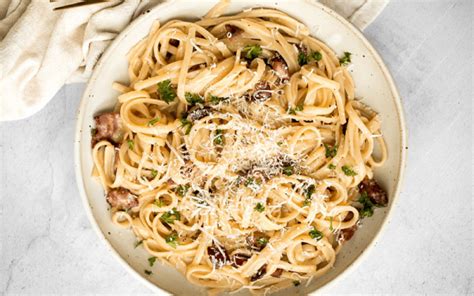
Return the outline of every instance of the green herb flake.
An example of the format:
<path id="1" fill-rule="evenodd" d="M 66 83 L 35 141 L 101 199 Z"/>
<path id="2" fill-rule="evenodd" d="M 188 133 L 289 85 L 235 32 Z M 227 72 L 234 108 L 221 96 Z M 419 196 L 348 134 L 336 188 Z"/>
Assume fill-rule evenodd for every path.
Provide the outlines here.
<path id="1" fill-rule="evenodd" d="M 299 51 L 298 58 L 298 62 L 300 66 L 306 65 L 308 62 L 308 57 L 305 53 L 301 51 L 300 53 Z"/>
<path id="2" fill-rule="evenodd" d="M 193 125 L 192 122 L 185 118 L 181 118 L 182 127 L 181 125 L 181 127 L 185 129 L 185 134 L 188 135 L 189 135 L 189 134 L 191 130 Z"/>
<path id="3" fill-rule="evenodd" d="M 247 186 L 251 185 L 255 183 L 255 181 L 253 177 L 248 177 L 244 184 L 246 186 Z"/>
<path id="4" fill-rule="evenodd" d="M 315 190 L 315 186 L 314 184 L 310 184 L 304 191 L 305 199 L 303 203 L 303 206 L 309 206 L 311 204 L 312 196 Z"/>
<path id="5" fill-rule="evenodd" d="M 245 54 L 245 58 L 249 59 L 247 60 L 252 60 L 258 57 L 262 53 L 262 49 L 259 44 L 258 46 L 257 44 L 255 45 L 248 45 L 244 47 L 243 51 Z"/>
<path id="6" fill-rule="evenodd" d="M 302 283 L 300 281 L 296 280 L 294 280 L 293 283 L 294 286 L 296 287 L 300 285 Z"/>
<path id="7" fill-rule="evenodd" d="M 282 169 L 282 173 L 288 176 L 290 176 L 294 174 L 294 170 L 293 166 L 289 165 L 288 166 L 284 166 Z"/>
<path id="8" fill-rule="evenodd" d="M 164 213 L 160 218 L 160 220 L 169 224 L 173 224 L 175 220 L 180 220 L 180 212 L 175 208 L 171 209 L 173 210 Z"/>
<path id="9" fill-rule="evenodd" d="M 261 237 L 256 240 L 258 246 L 263 247 L 267 245 L 268 241 L 268 239 L 264 237 Z"/>
<path id="10" fill-rule="evenodd" d="M 296 112 L 299 112 L 304 110 L 304 105 L 305 104 L 301 103 L 294 107 L 295 108 L 290 107 L 287 112 L 292 115 L 296 115 Z"/>
<path id="11" fill-rule="evenodd" d="M 223 145 L 224 142 L 223 131 L 224 130 L 218 129 L 215 131 L 214 144 L 217 145 Z"/>
<path id="12" fill-rule="evenodd" d="M 322 232 L 318 231 L 318 230 L 314 228 L 309 232 L 309 236 L 312 238 L 317 240 L 318 242 L 321 238 L 322 240 L 323 235 Z"/>
<path id="13" fill-rule="evenodd" d="M 153 169 L 151 172 L 151 176 L 150 174 L 151 179 L 153 179 L 157 176 L 158 172 L 157 170 Z"/>
<path id="14" fill-rule="evenodd" d="M 187 184 L 185 185 L 179 185 L 175 190 L 176 194 L 181 197 L 185 197 L 184 196 L 187 192 L 190 187 L 191 186 Z"/>
<path id="15" fill-rule="evenodd" d="M 352 168 L 346 165 L 342 166 L 342 170 L 346 176 L 356 176 L 357 174 Z"/>
<path id="16" fill-rule="evenodd" d="M 176 93 L 174 89 L 171 84 L 171 80 L 168 79 L 158 83 L 157 85 L 158 89 L 158 93 L 160 97 L 160 99 L 164 101 L 169 104 L 170 102 L 174 101 L 176 97 Z"/>
<path id="17" fill-rule="evenodd" d="M 337 167 L 335 165 L 331 163 L 331 164 L 328 165 L 328 168 L 332 170 L 333 170 Z"/>
<path id="18" fill-rule="evenodd" d="M 329 221 L 330 219 L 330 223 L 329 230 L 331 231 L 335 230 L 333 228 L 333 217 L 330 217 Z"/>
<path id="19" fill-rule="evenodd" d="M 362 217 L 370 217 L 373 215 L 373 211 L 374 205 L 368 196 L 366 191 L 363 191 L 360 196 L 358 200 L 358 202 L 362 204 L 363 208 L 359 210 L 361 218 Z"/>
<path id="20" fill-rule="evenodd" d="M 127 142 L 129 149 L 133 151 L 134 149 L 134 141 L 130 139 L 128 139 Z"/>
<path id="21" fill-rule="evenodd" d="M 153 119 L 148 122 L 148 126 L 153 126 L 161 120 L 159 119 L 161 118 L 157 117 Z"/>
<path id="22" fill-rule="evenodd" d="M 136 248 L 142 244 L 143 242 L 143 240 L 139 240 L 141 241 L 137 241 L 134 246 L 134 248 Z"/>
<path id="23" fill-rule="evenodd" d="M 257 204 L 254 209 L 255 210 L 261 213 L 265 210 L 265 208 L 262 203 L 257 203 Z"/>
<path id="24" fill-rule="evenodd" d="M 151 275 L 152 273 L 152 271 L 148 270 L 144 270 L 144 273 L 147 275 Z"/>
<path id="25" fill-rule="evenodd" d="M 343 66 L 345 66 L 349 64 L 350 62 L 351 64 L 351 53 L 349 52 L 344 52 L 344 56 L 343 57 L 339 59 L 340 64 Z"/>
<path id="26" fill-rule="evenodd" d="M 178 243 L 178 234 L 176 232 L 172 232 L 170 235 L 166 236 L 165 241 L 167 244 L 174 248 L 176 248 Z"/>
<path id="27" fill-rule="evenodd" d="M 148 257 L 149 266 L 152 267 L 153 267 L 154 264 L 157 258 L 155 257 L 150 257 L 149 259 Z"/>
<path id="28" fill-rule="evenodd" d="M 322 54 L 318 51 L 314 51 L 316 52 L 312 52 L 312 54 L 310 56 L 311 59 L 316 61 L 320 61 L 322 58 Z"/>
<path id="29" fill-rule="evenodd" d="M 97 133 L 97 129 L 95 128 L 93 128 L 89 131 L 91 132 L 91 136 L 94 137 Z"/>
<path id="30" fill-rule="evenodd" d="M 217 105 L 221 102 L 225 102 L 228 101 L 229 98 L 222 97 L 218 97 L 213 95 L 209 95 L 208 100 L 212 105 Z"/>
<path id="31" fill-rule="evenodd" d="M 194 93 L 186 92 L 185 94 L 185 98 L 189 105 L 193 106 L 197 104 L 204 104 L 204 101 L 202 97 L 198 94 Z"/>
<path id="32" fill-rule="evenodd" d="M 336 156 L 338 148 L 335 146 L 332 147 L 326 144 L 324 144 L 325 150 L 325 154 L 326 158 L 332 158 Z"/>
<path id="33" fill-rule="evenodd" d="M 159 207 L 160 207 L 164 206 L 164 202 L 160 199 L 156 200 L 155 199 L 154 204 Z"/>

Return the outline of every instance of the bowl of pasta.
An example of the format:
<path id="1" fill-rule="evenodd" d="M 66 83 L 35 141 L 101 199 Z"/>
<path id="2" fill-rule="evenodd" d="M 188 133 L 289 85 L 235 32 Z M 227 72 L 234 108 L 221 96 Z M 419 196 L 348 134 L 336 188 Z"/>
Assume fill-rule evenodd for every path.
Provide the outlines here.
<path id="1" fill-rule="evenodd" d="M 400 98 L 390 75 L 379 55 L 359 31 L 332 10 L 312 1 L 203 1 L 197 6 L 185 1 L 168 1 L 142 15 L 118 36 L 100 60 L 86 88 L 78 114 L 75 148 L 76 176 L 86 211 L 97 233 L 120 262 L 153 290 L 181 295 L 198 294 L 267 294 L 310 293 L 334 281 L 358 262 L 374 242 L 386 222 L 399 191 L 405 160 L 405 127 Z"/>

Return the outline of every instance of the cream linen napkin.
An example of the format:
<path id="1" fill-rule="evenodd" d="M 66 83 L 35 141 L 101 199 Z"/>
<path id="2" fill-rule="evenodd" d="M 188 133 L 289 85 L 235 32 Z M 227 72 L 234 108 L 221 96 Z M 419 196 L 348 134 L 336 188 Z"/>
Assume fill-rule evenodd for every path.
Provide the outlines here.
<path id="1" fill-rule="evenodd" d="M 113 39 L 136 17 L 164 0 L 114 0 L 99 4 L 58 12 L 52 12 L 52 5 L 46 0 L 0 0 L 0 121 L 17 120 L 31 116 L 45 106 L 61 87 L 65 83 L 86 81 L 102 53 Z M 389 0 L 319 0 L 324 4 L 334 9 L 360 29 L 364 29 L 383 9 Z M 191 5 L 198 2 L 186 1 Z"/>

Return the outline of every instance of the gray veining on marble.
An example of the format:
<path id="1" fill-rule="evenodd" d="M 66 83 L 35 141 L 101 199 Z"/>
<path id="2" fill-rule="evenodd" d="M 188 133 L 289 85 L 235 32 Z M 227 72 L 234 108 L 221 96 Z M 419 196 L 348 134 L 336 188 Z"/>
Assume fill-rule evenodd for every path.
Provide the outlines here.
<path id="1" fill-rule="evenodd" d="M 379 51 L 391 70 L 402 96 L 409 133 L 408 165 L 403 189 L 392 220 L 376 246 L 358 268 L 324 292 L 328 294 L 436 294 L 473 294 L 473 239 L 472 162 L 472 66 L 472 31 L 473 9 L 471 1 L 424 1 L 392 0 L 380 17 L 364 33 Z M 29 294 L 150 294 L 149 290 L 120 266 L 92 230 L 82 207 L 75 180 L 73 165 L 73 138 L 76 112 L 84 85 L 69 85 L 62 88 L 45 109 L 28 120 L 0 124 L 0 186 L 1 190 L 0 225 L 0 294 L 14 295 Z"/>

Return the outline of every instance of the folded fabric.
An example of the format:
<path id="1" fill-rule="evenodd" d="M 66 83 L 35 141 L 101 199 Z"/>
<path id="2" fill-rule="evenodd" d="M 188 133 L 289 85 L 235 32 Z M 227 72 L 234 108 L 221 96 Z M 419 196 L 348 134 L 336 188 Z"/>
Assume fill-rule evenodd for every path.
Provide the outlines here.
<path id="1" fill-rule="evenodd" d="M 17 120 L 30 116 L 43 108 L 64 84 L 70 82 L 82 82 L 87 80 L 100 56 L 114 38 L 135 18 L 145 11 L 159 4 L 162 0 L 114 0 L 63 11 L 52 11 L 53 5 L 45 0 L 0 0 L 0 121 Z M 383 9 L 389 0 L 319 0 L 324 4 L 334 9 L 360 29 L 364 29 Z M 314 3 L 318 0 L 307 0 Z M 183 0 L 169 0 L 178 2 Z"/>

